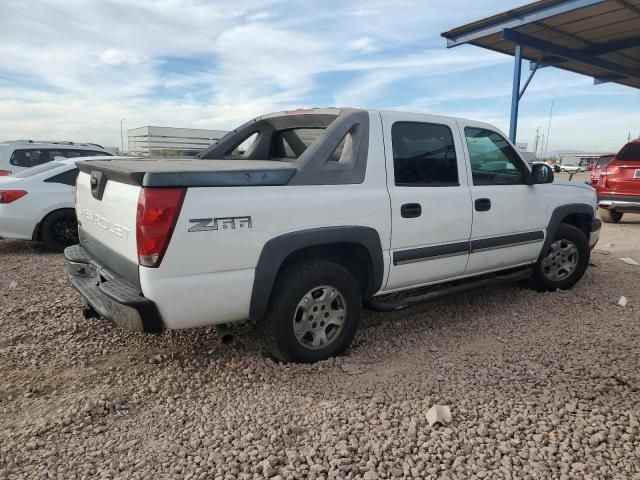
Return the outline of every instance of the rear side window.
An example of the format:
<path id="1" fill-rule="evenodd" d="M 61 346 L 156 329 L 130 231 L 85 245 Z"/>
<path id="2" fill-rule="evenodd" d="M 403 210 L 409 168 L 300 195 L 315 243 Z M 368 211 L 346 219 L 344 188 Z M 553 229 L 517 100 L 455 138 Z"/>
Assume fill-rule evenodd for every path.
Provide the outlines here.
<path id="1" fill-rule="evenodd" d="M 513 147 L 498 133 L 483 129 L 466 127 L 465 134 L 471 164 L 472 176 L 474 185 L 503 185 L 526 184 L 523 162 Z"/>
<path id="2" fill-rule="evenodd" d="M 640 143 L 633 143 L 629 143 L 622 148 L 615 157 L 617 161 L 618 160 L 630 162 L 640 162 Z"/>
<path id="3" fill-rule="evenodd" d="M 447 126 L 435 124 L 411 122 L 395 122 L 392 127 L 392 139 L 394 166 L 395 184 L 399 186 L 459 186 L 456 154 L 451 130 Z"/>
<path id="4" fill-rule="evenodd" d="M 10 159 L 11 165 L 22 167 L 29 168 L 48 162 L 51 158 L 50 158 L 48 149 L 16 149 L 13 153 Z"/>
<path id="5" fill-rule="evenodd" d="M 73 186 L 75 185 L 78 174 L 78 168 L 73 169 L 69 170 L 56 175 L 44 180 L 44 182 L 49 183 L 58 183 Z"/>

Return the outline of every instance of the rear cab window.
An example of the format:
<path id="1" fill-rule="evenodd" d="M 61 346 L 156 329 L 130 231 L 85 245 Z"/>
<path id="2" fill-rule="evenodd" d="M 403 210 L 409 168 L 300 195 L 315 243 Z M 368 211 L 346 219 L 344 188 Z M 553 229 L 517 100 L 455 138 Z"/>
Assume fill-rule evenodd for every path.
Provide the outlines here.
<path id="1" fill-rule="evenodd" d="M 449 127 L 444 125 L 418 122 L 395 122 L 392 127 L 392 141 L 395 184 L 399 186 L 459 186 L 456 153 L 452 133 Z"/>

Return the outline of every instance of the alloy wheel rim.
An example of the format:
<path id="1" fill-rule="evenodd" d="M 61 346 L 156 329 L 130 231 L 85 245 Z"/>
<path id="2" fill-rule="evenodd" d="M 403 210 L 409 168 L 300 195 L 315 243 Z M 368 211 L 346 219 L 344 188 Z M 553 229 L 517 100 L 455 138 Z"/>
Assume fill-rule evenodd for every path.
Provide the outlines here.
<path id="1" fill-rule="evenodd" d="M 576 269 L 578 264 L 579 254 L 576 245 L 570 241 L 563 238 L 552 243 L 548 252 L 542 263 L 542 272 L 547 278 L 553 281 L 561 281 L 571 276 Z"/>
<path id="2" fill-rule="evenodd" d="M 68 219 L 60 219 L 52 225 L 51 234 L 56 243 L 62 246 L 69 246 L 76 243 L 78 238 L 76 224 Z"/>
<path id="3" fill-rule="evenodd" d="M 293 329 L 296 339 L 300 345 L 309 350 L 316 350 L 327 347 L 336 340 L 343 328 L 347 313 L 345 297 L 335 286 L 323 285 L 311 289 L 299 301 L 293 314 Z"/>

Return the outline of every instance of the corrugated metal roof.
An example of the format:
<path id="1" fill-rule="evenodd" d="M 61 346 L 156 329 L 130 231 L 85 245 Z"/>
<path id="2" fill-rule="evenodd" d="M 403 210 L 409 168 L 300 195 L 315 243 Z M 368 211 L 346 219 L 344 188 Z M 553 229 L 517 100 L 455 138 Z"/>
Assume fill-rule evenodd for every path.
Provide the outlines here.
<path id="1" fill-rule="evenodd" d="M 442 34 L 449 42 L 449 47 L 466 43 L 513 56 L 517 41 L 523 45 L 523 58 L 534 62 L 539 61 L 566 70 L 586 75 L 605 81 L 611 81 L 640 89 L 640 0 L 542 0 L 456 28 Z"/>

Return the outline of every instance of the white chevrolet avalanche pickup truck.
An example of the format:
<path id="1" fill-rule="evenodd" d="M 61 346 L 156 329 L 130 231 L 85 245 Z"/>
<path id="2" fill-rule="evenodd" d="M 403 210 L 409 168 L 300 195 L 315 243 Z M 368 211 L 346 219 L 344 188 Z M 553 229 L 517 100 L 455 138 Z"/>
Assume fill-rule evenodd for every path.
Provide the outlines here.
<path id="1" fill-rule="evenodd" d="M 537 290 L 569 289 L 583 276 L 601 224 L 596 217 L 596 194 L 591 186 L 574 183 L 553 183 L 553 171 L 545 164 L 528 165 L 499 130 L 488 124 L 456 118 L 386 111 L 328 108 L 275 113 L 255 118 L 233 131 L 192 160 L 85 161 L 79 164 L 76 207 L 80 244 L 64 250 L 71 282 L 87 301 L 86 316 L 107 318 L 124 328 L 145 332 L 231 323 L 249 319 L 255 322 L 269 352 L 282 361 L 312 362 L 344 353 L 354 336 L 364 307 L 387 312 L 471 289 L 527 279 Z"/>

